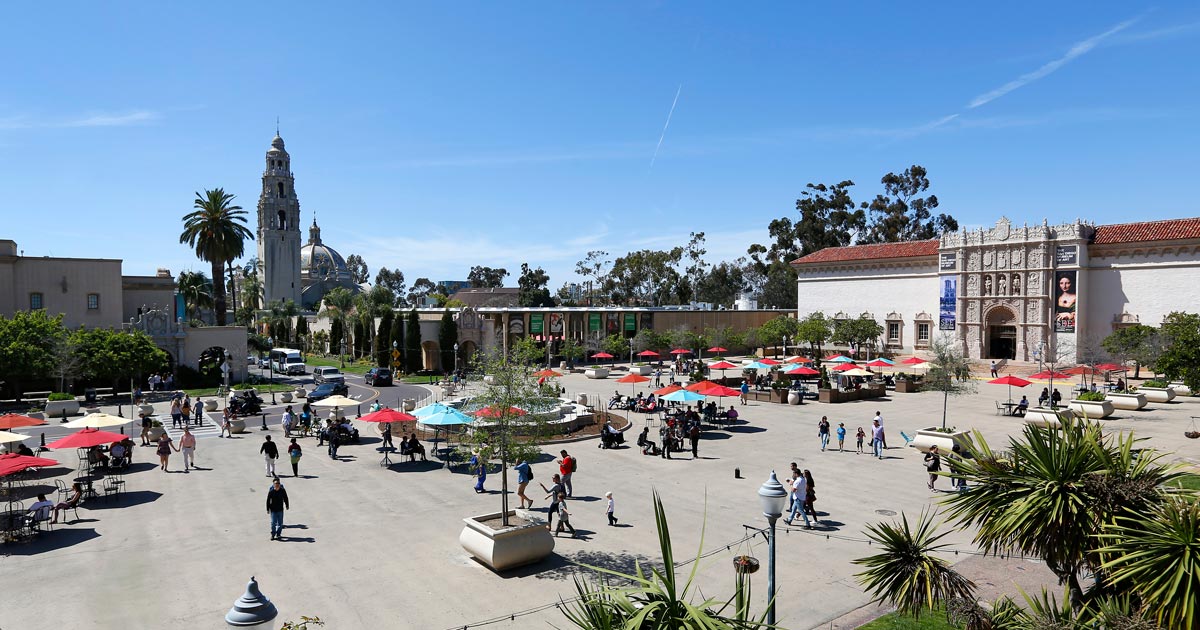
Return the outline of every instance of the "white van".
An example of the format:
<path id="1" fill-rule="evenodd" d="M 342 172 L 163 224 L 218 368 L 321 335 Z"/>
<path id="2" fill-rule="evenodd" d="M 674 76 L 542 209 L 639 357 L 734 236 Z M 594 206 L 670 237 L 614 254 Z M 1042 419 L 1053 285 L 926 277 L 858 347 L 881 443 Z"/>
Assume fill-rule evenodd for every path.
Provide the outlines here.
<path id="1" fill-rule="evenodd" d="M 325 366 L 320 366 L 313 369 L 313 377 L 314 383 L 319 385 L 328 382 L 344 382 L 345 378 L 337 367 Z"/>
<path id="2" fill-rule="evenodd" d="M 271 366 L 274 372 L 287 375 L 296 374 L 303 374 L 307 373 L 307 367 L 304 362 L 301 353 L 297 350 L 286 348 L 276 348 L 271 350 L 269 355 Z"/>

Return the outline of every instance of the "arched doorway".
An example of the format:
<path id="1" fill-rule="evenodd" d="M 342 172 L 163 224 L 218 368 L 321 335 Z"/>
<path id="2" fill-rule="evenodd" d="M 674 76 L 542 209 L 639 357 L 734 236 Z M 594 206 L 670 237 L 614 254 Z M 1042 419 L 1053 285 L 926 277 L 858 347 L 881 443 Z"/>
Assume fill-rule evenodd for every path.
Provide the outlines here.
<path id="1" fill-rule="evenodd" d="M 422 365 L 424 370 L 436 371 L 440 370 L 440 353 L 439 344 L 435 341 L 425 341 L 421 343 L 422 357 Z"/>
<path id="2" fill-rule="evenodd" d="M 478 352 L 478 348 L 475 342 L 470 340 L 465 340 L 460 343 L 459 352 L 459 361 L 460 367 L 462 366 L 469 365 L 473 360 Z"/>
<path id="3" fill-rule="evenodd" d="M 1015 314 L 1008 307 L 998 306 L 989 311 L 986 316 L 987 354 L 985 358 L 994 359 L 1015 359 L 1017 342 L 1017 322 Z"/>
<path id="4" fill-rule="evenodd" d="M 218 346 L 213 346 L 208 348 L 201 353 L 198 358 L 198 370 L 201 381 L 198 385 L 204 387 L 210 387 L 218 385 L 223 382 L 223 374 L 220 368 L 226 354 L 226 350 Z M 229 361 L 234 361 L 233 357 L 229 357 Z"/>

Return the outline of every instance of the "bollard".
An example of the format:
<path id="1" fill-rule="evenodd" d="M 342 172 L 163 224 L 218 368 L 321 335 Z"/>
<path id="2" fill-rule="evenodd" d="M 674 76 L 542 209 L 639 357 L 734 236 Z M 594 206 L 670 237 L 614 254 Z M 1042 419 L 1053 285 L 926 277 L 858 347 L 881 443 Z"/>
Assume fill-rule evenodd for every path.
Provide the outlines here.
<path id="1" fill-rule="evenodd" d="M 268 429 L 266 422 L 266 415 L 264 412 L 262 415 L 261 413 L 262 422 L 261 431 L 267 431 Z"/>
<path id="2" fill-rule="evenodd" d="M 735 468 L 734 473 L 735 480 L 736 479 L 740 479 L 741 477 L 740 472 L 740 468 Z"/>
<path id="3" fill-rule="evenodd" d="M 44 432 L 43 431 L 40 435 L 40 449 L 45 450 L 46 444 L 46 437 Z"/>
<path id="4" fill-rule="evenodd" d="M 62 416 L 60 422 L 65 424 L 68 420 L 67 419 L 67 413 L 65 409 L 65 407 L 62 411 Z"/>

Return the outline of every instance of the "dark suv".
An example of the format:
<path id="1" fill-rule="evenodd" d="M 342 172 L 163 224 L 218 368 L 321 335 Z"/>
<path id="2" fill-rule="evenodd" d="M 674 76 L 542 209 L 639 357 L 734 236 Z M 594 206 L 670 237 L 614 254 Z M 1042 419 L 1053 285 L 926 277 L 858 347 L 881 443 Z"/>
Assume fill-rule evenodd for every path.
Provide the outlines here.
<path id="1" fill-rule="evenodd" d="M 370 386 L 381 386 L 385 385 L 389 386 L 393 384 L 393 376 L 390 368 L 376 367 L 367 371 L 364 377 L 366 384 Z"/>

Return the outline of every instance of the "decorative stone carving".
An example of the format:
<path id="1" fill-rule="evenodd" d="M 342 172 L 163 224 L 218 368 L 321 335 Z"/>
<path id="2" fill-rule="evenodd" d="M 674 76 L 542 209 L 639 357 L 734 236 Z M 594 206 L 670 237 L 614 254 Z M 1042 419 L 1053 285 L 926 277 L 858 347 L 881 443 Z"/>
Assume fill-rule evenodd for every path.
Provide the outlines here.
<path id="1" fill-rule="evenodd" d="M 998 278 L 997 295 L 1004 296 L 1002 295 L 1007 295 L 1007 280 L 1005 275 L 1001 274 Z"/>
<path id="2" fill-rule="evenodd" d="M 983 280 L 983 291 L 982 295 L 987 296 L 992 295 L 992 276 L 986 275 Z"/>
<path id="3" fill-rule="evenodd" d="M 888 312 L 886 319 L 889 320 L 899 320 L 903 319 L 902 315 L 896 312 Z"/>
<path id="4" fill-rule="evenodd" d="M 977 295 L 978 287 L 978 276 L 974 275 L 968 276 L 967 289 L 967 296 L 973 296 Z"/>
<path id="5" fill-rule="evenodd" d="M 1018 248 L 1013 250 L 1012 255 L 1012 263 L 1014 268 L 1018 268 L 1023 266 L 1024 262 L 1024 249 Z"/>
<path id="6" fill-rule="evenodd" d="M 1028 279 L 1027 286 L 1029 295 L 1039 295 L 1041 290 L 1040 283 L 1040 273 L 1036 272 L 1032 272 L 1028 274 Z"/>
<path id="7" fill-rule="evenodd" d="M 972 322 L 979 321 L 979 312 L 980 307 L 979 302 L 973 301 L 967 305 L 967 320 Z"/>
<path id="8" fill-rule="evenodd" d="M 967 331 L 967 340 L 968 346 L 972 351 L 980 347 L 980 330 L 974 326 L 970 326 Z M 972 354 L 976 354 L 973 351 Z"/>
<path id="9" fill-rule="evenodd" d="M 1003 269 L 1007 268 L 1008 264 L 1008 251 L 999 251 L 997 254 L 997 266 L 999 269 Z"/>
<path id="10" fill-rule="evenodd" d="M 1021 279 L 1020 274 L 1013 274 L 1012 276 L 1011 289 L 1012 295 L 1017 296 L 1021 295 Z"/>
<path id="11" fill-rule="evenodd" d="M 915 316 L 915 320 L 920 321 L 931 321 L 933 318 L 929 313 L 922 311 Z"/>
<path id="12" fill-rule="evenodd" d="M 1029 267 L 1041 267 L 1044 263 L 1045 251 L 1044 246 L 1039 246 L 1038 248 L 1029 253 Z"/>
<path id="13" fill-rule="evenodd" d="M 986 250 L 983 255 L 983 263 L 985 268 L 989 269 L 993 267 L 994 263 L 995 256 L 995 252 L 991 250 Z"/>
<path id="14" fill-rule="evenodd" d="M 1039 302 L 1030 302 L 1027 306 L 1027 310 L 1026 321 L 1033 323 L 1041 323 L 1041 313 L 1042 309 Z"/>
<path id="15" fill-rule="evenodd" d="M 980 271 L 980 252 L 971 252 L 967 259 L 968 267 L 968 271 Z"/>
<path id="16" fill-rule="evenodd" d="M 1121 314 L 1114 316 L 1113 324 L 1124 325 L 1140 324 L 1140 316 L 1126 312 L 1122 312 Z"/>

